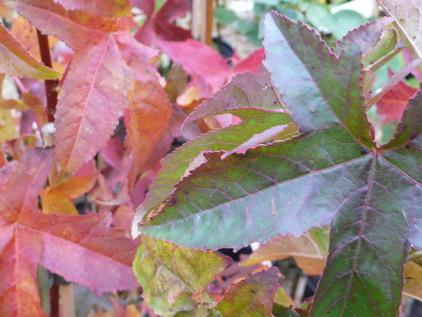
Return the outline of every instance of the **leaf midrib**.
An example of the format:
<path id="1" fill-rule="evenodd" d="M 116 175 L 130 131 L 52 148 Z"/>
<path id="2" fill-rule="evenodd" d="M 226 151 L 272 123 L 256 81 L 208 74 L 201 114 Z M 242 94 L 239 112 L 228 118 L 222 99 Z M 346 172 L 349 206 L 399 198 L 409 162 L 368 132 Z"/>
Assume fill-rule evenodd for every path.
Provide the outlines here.
<path id="1" fill-rule="evenodd" d="M 369 205 L 369 201 L 373 183 L 377 160 L 376 158 L 377 154 L 373 152 L 372 156 L 373 156 L 369 173 L 368 180 L 367 190 L 361 218 L 360 221 L 360 225 L 356 248 L 352 263 L 351 272 L 348 285 L 344 293 L 344 300 L 342 310 L 340 316 L 344 316 L 344 312 L 346 308 L 349 297 L 349 293 L 351 289 L 354 277 L 357 273 L 356 271 L 357 263 L 360 258 L 358 256 L 360 252 L 361 243 L 366 224 L 367 214 Z"/>

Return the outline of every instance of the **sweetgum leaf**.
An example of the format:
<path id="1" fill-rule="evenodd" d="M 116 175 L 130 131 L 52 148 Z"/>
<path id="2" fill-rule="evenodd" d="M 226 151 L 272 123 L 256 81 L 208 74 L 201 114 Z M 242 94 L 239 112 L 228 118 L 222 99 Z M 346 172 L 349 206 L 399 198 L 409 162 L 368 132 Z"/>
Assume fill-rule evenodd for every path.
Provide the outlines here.
<path id="1" fill-rule="evenodd" d="M 341 40 L 337 42 L 332 51 L 338 56 L 344 51 L 349 49 L 352 44 L 357 44 L 360 48 L 363 58 L 367 58 L 371 53 L 372 50 L 376 48 L 384 31 L 386 26 L 393 22 L 394 18 L 386 17 L 368 23 L 359 27 L 358 28 L 347 33 Z"/>
<path id="2" fill-rule="evenodd" d="M 377 0 L 379 4 L 383 7 L 387 14 L 395 18 L 398 27 L 398 31 L 401 33 L 404 38 L 410 45 L 410 46 L 417 55 L 418 59 L 422 57 L 422 38 L 420 35 L 420 30 L 422 26 L 421 13 L 422 8 L 419 1 L 411 1 L 389 0 Z"/>
<path id="3" fill-rule="evenodd" d="M 402 117 L 398 125 L 397 125 L 393 139 L 387 144 L 382 147 L 387 149 L 391 148 L 401 146 L 417 138 L 421 131 L 422 113 L 422 109 L 421 105 L 422 101 L 422 94 L 420 90 L 408 103 L 407 108 L 403 112 Z"/>
<path id="4" fill-rule="evenodd" d="M 65 183 L 48 187 L 41 192 L 40 196 L 42 204 L 42 209 L 44 213 L 51 213 L 69 215 L 78 215 L 78 211 L 74 205 L 73 200 L 88 192 L 94 185 L 97 179 L 97 174 L 91 174 L 93 175 L 76 176 Z"/>
<path id="5" fill-rule="evenodd" d="M 41 57 L 38 40 L 36 28 L 29 23 L 26 19 L 21 16 L 19 16 L 13 20 L 10 32 L 17 40 L 21 42 L 31 55 L 35 57 L 37 60 L 41 60 Z M 50 50 L 58 41 L 58 39 L 54 37 L 49 37 L 49 44 Z M 53 63 L 54 66 L 54 60 Z"/>
<path id="6" fill-rule="evenodd" d="M 45 182 L 53 160 L 52 150 L 27 150 L 18 162 L 9 163 L 0 170 L 0 181 L 2 185 L 0 199 L 0 278 L 2 282 L 0 289 L 0 316 L 46 316 L 42 311 L 38 294 L 36 276 L 37 266 L 41 265 L 53 272 L 61 275 L 67 280 L 87 286 L 97 292 L 114 291 L 136 287 L 136 281 L 131 271 L 131 263 L 137 245 L 125 237 L 124 231 L 110 228 L 111 216 L 107 213 L 78 216 L 50 215 L 41 213 L 36 207 L 38 194 Z M 105 279 L 97 272 L 114 272 Z"/>
<path id="7" fill-rule="evenodd" d="M 59 78 L 61 74 L 48 67 L 34 59 L 34 58 L 10 32 L 1 24 L 0 27 L 0 73 L 6 74 L 10 76 L 27 77 L 42 79 L 54 79 Z"/>
<path id="8" fill-rule="evenodd" d="M 237 75 L 217 93 L 211 98 L 207 100 L 193 110 L 185 122 L 190 122 L 207 116 L 219 114 L 235 109 L 246 108 L 279 111 L 284 111 L 281 99 L 278 93 L 271 84 L 271 79 L 267 70 L 263 66 L 257 75 L 248 73 Z"/>
<path id="9" fill-rule="evenodd" d="M 117 45 L 113 36 L 106 35 L 103 37 L 94 39 L 75 53 L 57 107 L 57 111 L 55 115 L 57 131 L 56 138 L 56 156 L 61 175 L 71 175 L 75 173 L 105 145 L 123 113 L 124 106 L 127 102 L 128 91 L 131 87 L 131 74 L 130 70 L 122 59 Z"/>
<path id="10" fill-rule="evenodd" d="M 422 268 L 419 264 L 414 261 L 408 261 L 405 266 L 405 284 L 403 290 L 403 295 L 412 297 L 419 300 L 422 300 Z"/>
<path id="11" fill-rule="evenodd" d="M 167 130 L 173 111 L 164 88 L 159 83 L 157 78 L 146 81 L 136 81 L 130 96 L 129 113 L 126 120 L 127 132 L 125 143 L 132 155 L 134 163 L 129 174 L 129 182 L 132 187 L 148 158 L 155 149 L 156 144 L 160 140 Z"/>
<path id="12" fill-rule="evenodd" d="M 303 133 L 307 133 L 334 124 L 339 123 L 353 135 L 361 145 L 371 147 L 375 145 L 370 135 L 370 126 L 363 108 L 364 100 L 361 94 L 361 59 L 362 53 L 357 45 L 349 45 L 347 50 L 343 50 L 338 59 L 321 39 L 315 30 L 308 29 L 302 22 L 292 23 L 287 19 L 277 19 L 270 15 L 266 21 L 266 36 L 264 41 L 267 57 L 264 63 L 271 74 L 278 74 L 272 77 L 272 81 L 279 91 L 290 110 L 292 117 Z M 336 72 L 336 84 L 333 85 L 333 72 Z"/>
<path id="13" fill-rule="evenodd" d="M 75 49 L 82 48 L 88 41 L 101 36 L 102 33 L 107 33 L 116 32 L 118 29 L 115 18 L 108 18 L 92 14 L 88 12 L 79 10 L 69 11 L 52 0 L 5 0 L 5 3 L 17 11 L 30 22 L 44 33 L 54 36 L 63 41 L 71 47 Z"/>
<path id="14" fill-rule="evenodd" d="M 173 185 L 179 181 L 185 174 L 190 164 L 203 151 L 231 151 L 243 145 L 257 135 L 277 125 L 287 125 L 291 123 L 288 115 L 282 111 L 282 106 L 270 83 L 268 74 L 264 69 L 257 75 L 247 73 L 238 75 L 227 85 L 211 99 L 207 100 L 201 105 L 188 117 L 187 122 L 212 114 L 231 113 L 243 120 L 240 124 L 218 130 L 204 135 L 178 148 L 163 160 L 160 172 L 151 185 L 145 201 L 138 210 L 133 223 L 133 234 L 137 236 L 137 226 L 145 214 L 152 213 L 169 197 L 173 190 Z M 279 136 L 279 139 L 292 137 L 297 133 L 296 127 L 290 126 L 284 130 L 288 133 Z M 262 110 L 272 110 L 275 112 L 267 112 Z"/>
<path id="15" fill-rule="evenodd" d="M 400 302 L 404 260 L 410 244 L 419 249 L 422 245 L 422 236 L 420 228 L 422 199 L 421 140 L 417 138 L 422 129 L 422 120 L 418 120 L 421 107 L 420 92 L 409 104 L 395 139 L 380 150 L 372 140 L 371 128 L 366 116 L 361 84 L 361 52 L 358 45 L 353 44 L 337 58 L 316 33 L 300 22 L 296 23 L 274 12 L 265 17 L 266 36 L 264 43 L 267 57 L 265 63 L 271 75 L 273 84 L 279 91 L 302 135 L 293 139 L 252 149 L 244 155 L 232 155 L 223 160 L 218 153 L 205 154 L 206 162 L 177 184 L 175 190 L 159 211 L 146 223 L 141 226 L 142 233 L 191 247 L 212 248 L 230 247 L 239 248 L 254 241 L 263 242 L 277 235 L 293 234 L 298 237 L 309 228 L 331 225 L 329 254 L 323 276 L 317 290 L 310 316 L 396 316 Z"/>
<path id="16" fill-rule="evenodd" d="M 255 252 L 251 254 L 249 258 L 242 262 L 242 265 L 255 265 L 265 261 L 272 261 L 284 259 L 289 257 L 293 257 L 300 268 L 305 271 L 307 275 L 321 275 L 323 270 L 328 251 L 328 231 L 320 228 L 315 228 L 306 233 L 299 238 L 295 238 L 290 236 L 280 236 L 272 239 L 258 248 Z"/>
<path id="17" fill-rule="evenodd" d="M 403 112 L 405 110 L 410 98 L 414 96 L 418 90 L 408 85 L 404 81 L 400 81 L 387 92 L 381 98 L 376 104 L 377 113 L 383 117 L 383 124 L 393 121 L 398 120 L 402 118 Z M 390 71 L 390 75 L 392 74 Z"/>
<path id="18" fill-rule="evenodd" d="M 193 39 L 188 39 L 184 41 L 171 41 L 159 39 L 157 43 L 160 49 L 168 55 L 174 62 L 179 63 L 184 67 L 185 71 L 191 74 L 196 78 L 200 78 L 206 84 L 216 91 L 225 83 L 230 76 L 230 69 L 228 65 L 218 52 L 209 46 Z"/>
<path id="19" fill-rule="evenodd" d="M 75 10 L 77 9 L 86 11 L 101 15 L 113 17 L 116 16 L 126 16 L 130 15 L 130 0 L 96 0 L 92 1 L 74 0 L 54 0 L 55 2 L 60 4 L 68 10 Z"/>
<path id="20" fill-rule="evenodd" d="M 215 309 L 223 314 L 223 316 L 272 316 L 272 310 L 274 295 L 279 287 L 278 280 L 278 270 L 275 266 L 266 271 L 262 271 L 246 278 L 245 280 L 241 281 L 234 285 L 232 287 Z"/>
<path id="21" fill-rule="evenodd" d="M 187 14 L 190 9 L 190 0 L 167 0 L 160 9 L 154 15 L 155 5 L 155 1 L 151 0 L 147 0 L 143 1 L 135 0 L 134 5 L 138 6 L 144 13 L 147 17 L 147 19 L 135 35 L 136 39 L 145 44 L 150 45 L 155 42 L 157 38 L 169 41 L 183 41 L 192 37 L 190 31 L 179 27 L 174 22 L 174 20 Z"/>
<path id="22" fill-rule="evenodd" d="M 194 311 L 201 307 L 213 306 L 214 304 L 212 300 L 206 291 L 206 286 L 212 282 L 215 275 L 222 271 L 230 262 L 229 258 L 220 255 L 213 251 L 205 251 L 186 248 L 169 243 L 161 240 L 157 240 L 143 235 L 142 241 L 137 253 L 133 266 L 135 274 L 144 291 L 142 295 L 150 307 L 158 314 L 165 316 L 173 316 L 179 312 L 185 312 Z"/>
<path id="23" fill-rule="evenodd" d="M 76 50 L 63 86 L 56 112 L 57 144 L 56 156 L 61 176 L 66 178 L 74 174 L 106 144 L 124 111 L 125 106 L 129 105 L 128 95 L 135 77 L 148 77 L 153 84 L 158 82 L 158 78 L 150 79 L 157 75 L 151 72 L 149 63 L 153 61 L 157 52 L 141 44 L 128 34 L 119 31 L 116 18 L 109 18 L 78 10 L 71 11 L 52 1 L 29 0 L 19 1 L 11 0 L 7 2 L 43 32 L 53 35 L 65 42 Z M 133 118 L 148 114 L 138 107 L 131 107 L 129 111 Z M 136 130 L 138 121 L 134 120 L 128 128 L 132 131 Z M 137 175 L 136 170 L 134 174 L 134 180 Z M 162 128 L 166 128 L 165 121 Z"/>

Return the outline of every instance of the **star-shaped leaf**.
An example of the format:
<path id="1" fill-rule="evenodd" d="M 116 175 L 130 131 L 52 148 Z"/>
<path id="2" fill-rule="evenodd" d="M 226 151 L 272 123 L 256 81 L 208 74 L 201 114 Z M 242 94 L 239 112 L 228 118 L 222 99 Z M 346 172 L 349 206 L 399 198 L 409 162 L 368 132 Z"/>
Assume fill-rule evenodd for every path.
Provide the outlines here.
<path id="1" fill-rule="evenodd" d="M 0 289 L 0 316 L 47 316 L 42 311 L 38 294 L 36 274 L 38 264 L 62 276 L 67 280 L 87 286 L 97 292 L 109 292 L 136 287 L 136 281 L 131 271 L 131 264 L 137 245 L 125 237 L 124 231 L 110 228 L 111 215 L 107 213 L 76 216 L 45 214 L 36 209 L 37 197 L 46 180 L 49 171 L 52 165 L 53 151 L 36 149 L 27 151 L 18 162 L 12 162 L 4 166 L 0 171 L 1 192 L 0 199 L 0 278 L 2 282 Z M 99 272 L 109 273 L 106 279 Z"/>
<path id="2" fill-rule="evenodd" d="M 272 82 L 287 106 L 293 120 L 301 131 L 301 136 L 290 140 L 252 149 L 244 155 L 231 155 L 223 160 L 220 153 L 205 154 L 206 161 L 178 183 L 172 195 L 152 218 L 140 227 L 142 233 L 188 246 L 211 248 L 231 247 L 238 248 L 255 241 L 264 242 L 277 235 L 291 234 L 298 236 L 310 228 L 331 225 L 329 253 L 325 269 L 312 306 L 311 316 L 339 316 L 360 315 L 364 312 L 368 316 L 396 316 L 400 302 L 403 279 L 403 263 L 410 244 L 417 248 L 422 248 L 422 236 L 420 227 L 422 204 L 422 158 L 420 133 L 422 129 L 421 110 L 422 93 L 418 93 L 409 103 L 392 141 L 380 148 L 373 140 L 373 129 L 367 119 L 362 88 L 362 52 L 360 46 L 352 43 L 337 56 L 315 32 L 300 22 L 295 22 L 272 12 L 265 18 L 266 35 L 264 43 L 266 58 L 264 63 L 271 75 Z"/>

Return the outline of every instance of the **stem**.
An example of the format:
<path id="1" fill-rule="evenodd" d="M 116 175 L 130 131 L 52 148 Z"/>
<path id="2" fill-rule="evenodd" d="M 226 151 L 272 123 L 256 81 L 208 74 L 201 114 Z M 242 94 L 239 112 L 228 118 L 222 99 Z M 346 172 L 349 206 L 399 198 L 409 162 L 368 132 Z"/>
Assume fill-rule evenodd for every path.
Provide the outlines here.
<path id="1" fill-rule="evenodd" d="M 54 115 L 56 110 L 57 100 L 58 100 L 57 95 L 56 86 L 57 88 L 57 80 L 45 80 L 45 85 L 47 104 L 47 112 L 48 122 L 54 122 Z M 48 36 L 44 35 L 37 29 L 37 34 L 40 51 L 42 61 L 46 66 L 51 68 L 52 64 L 49 46 L 48 40 Z"/>
<path id="2" fill-rule="evenodd" d="M 213 1 L 211 0 L 207 0 L 205 6 L 205 26 L 203 42 L 210 46 L 212 45 L 212 36 L 213 20 L 214 12 Z"/>
<path id="3" fill-rule="evenodd" d="M 50 317 L 59 317 L 59 285 L 57 284 L 53 284 L 50 290 Z"/>
<path id="4" fill-rule="evenodd" d="M 377 61 L 367 67 L 367 70 L 369 70 L 373 72 L 377 71 L 379 69 L 387 63 L 393 58 L 400 53 L 401 53 L 405 46 L 400 46 Z"/>
<path id="5" fill-rule="evenodd" d="M 58 81 L 56 80 L 45 80 L 45 86 L 47 105 L 47 116 L 48 122 L 54 123 L 54 116 L 56 108 L 58 98 L 56 89 Z M 44 35 L 37 29 L 37 35 L 40 51 L 41 59 L 44 64 L 48 67 L 52 68 L 52 63 L 48 39 L 48 36 Z M 59 286 L 58 284 L 53 284 L 50 290 L 50 317 L 60 317 L 59 300 L 60 299 Z M 50 178 L 48 183 L 52 183 Z M 54 144 L 49 144 L 48 144 L 50 146 Z M 54 143 L 54 141 L 49 142 Z"/>

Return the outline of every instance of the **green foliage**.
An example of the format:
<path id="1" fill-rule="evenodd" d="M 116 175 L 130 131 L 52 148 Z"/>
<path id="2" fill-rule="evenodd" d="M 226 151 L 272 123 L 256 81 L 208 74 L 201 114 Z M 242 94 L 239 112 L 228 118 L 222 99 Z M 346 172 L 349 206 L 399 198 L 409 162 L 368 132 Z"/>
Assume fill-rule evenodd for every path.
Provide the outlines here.
<path id="1" fill-rule="evenodd" d="M 312 305 L 310 316 L 396 316 L 400 305 L 404 263 L 411 243 L 417 249 L 422 248 L 419 225 L 422 188 L 421 164 L 422 96 L 420 92 L 408 96 L 403 110 L 393 116 L 401 121 L 396 122 L 393 138 L 384 144 L 376 143 L 374 132 L 383 128 L 382 124 L 369 122 L 367 114 L 368 105 L 375 96 L 373 89 L 374 81 L 364 81 L 364 74 L 394 48 L 395 35 L 386 28 L 393 20 L 385 19 L 370 23 L 349 33 L 333 48 L 329 48 L 316 31 L 299 22 L 293 22 L 286 17 L 273 12 L 266 16 L 264 45 L 266 52 L 265 66 L 272 80 L 266 86 L 278 92 L 283 106 L 299 129 L 301 135 L 259 146 L 251 145 L 246 153 L 222 149 L 223 153 L 209 148 L 204 154 L 200 164 L 194 164 L 176 184 L 169 197 L 151 210 L 143 210 L 142 215 L 148 214 L 138 228 L 142 234 L 171 241 L 188 247 L 214 249 L 232 247 L 236 249 L 253 242 L 264 242 L 278 235 L 293 235 L 297 237 L 310 229 L 327 225 L 331 226 L 329 250 L 325 268 Z M 192 120 L 214 113 L 220 97 L 219 93 L 191 115 Z M 277 315 L 298 315 L 293 309 L 284 309 L 276 306 Z M 225 100 L 237 99 L 235 91 L 226 90 Z M 222 102 L 218 109 L 228 109 L 231 104 Z M 268 106 L 267 99 L 261 99 L 260 108 Z M 399 89 L 399 84 L 390 84 L 390 89 Z M 395 76 L 406 76 L 404 70 Z M 266 120 L 272 120 L 270 111 Z M 185 146 L 199 142 L 201 138 Z"/>

